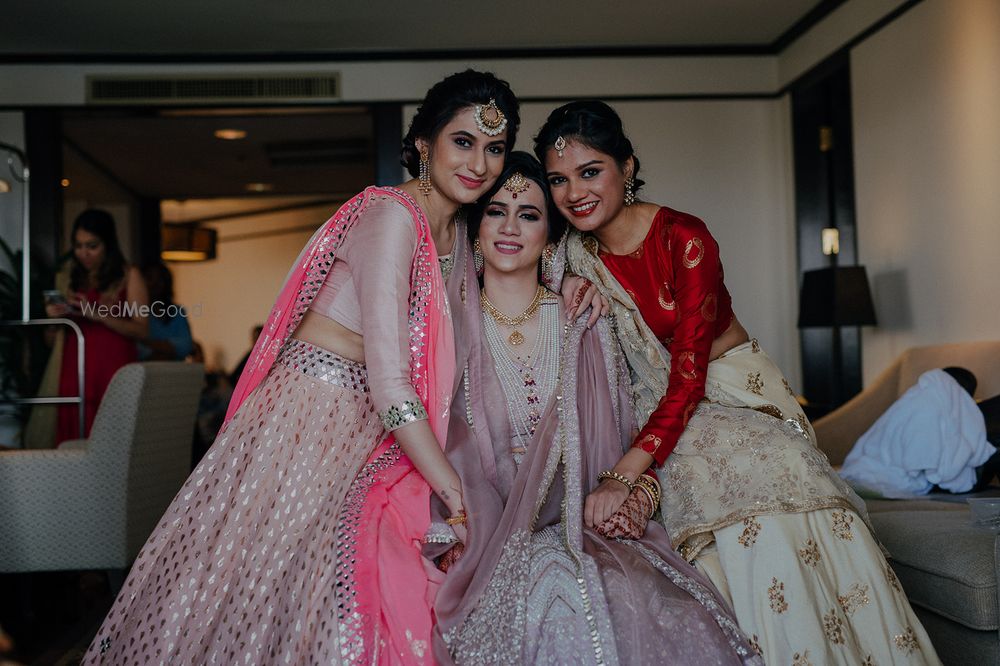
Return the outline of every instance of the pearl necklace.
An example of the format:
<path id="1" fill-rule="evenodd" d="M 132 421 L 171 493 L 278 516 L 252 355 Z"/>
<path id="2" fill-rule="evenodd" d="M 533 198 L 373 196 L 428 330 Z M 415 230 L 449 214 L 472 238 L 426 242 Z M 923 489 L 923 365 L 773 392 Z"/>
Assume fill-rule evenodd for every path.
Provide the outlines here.
<path id="1" fill-rule="evenodd" d="M 508 341 L 513 347 L 524 343 L 526 337 L 516 328 L 527 322 L 537 311 L 543 299 L 548 292 L 542 285 L 538 285 L 533 299 L 527 308 L 519 315 L 512 317 L 499 310 L 487 297 L 485 289 L 481 290 L 480 295 L 481 304 L 484 311 L 498 323 L 514 329 L 508 337 Z"/>
<path id="2" fill-rule="evenodd" d="M 538 338 L 534 350 L 524 360 L 513 358 L 512 353 L 504 341 L 496 320 L 484 310 L 483 316 L 485 336 L 490 350 L 507 405 L 512 438 L 511 448 L 515 463 L 519 464 L 536 429 L 545 405 L 553 393 L 557 382 L 560 359 L 560 334 L 558 301 L 555 296 L 542 300 L 539 305 L 541 309 Z"/>

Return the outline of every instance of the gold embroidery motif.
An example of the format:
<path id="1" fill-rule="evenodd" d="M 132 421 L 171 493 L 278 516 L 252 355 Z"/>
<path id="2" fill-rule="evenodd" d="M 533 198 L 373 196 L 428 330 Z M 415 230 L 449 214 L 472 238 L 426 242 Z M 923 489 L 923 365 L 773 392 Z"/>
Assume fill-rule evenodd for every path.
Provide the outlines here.
<path id="1" fill-rule="evenodd" d="M 586 251 L 594 256 L 598 256 L 599 244 L 597 240 L 594 236 L 590 235 L 585 235 L 582 240 L 583 247 Z"/>
<path id="2" fill-rule="evenodd" d="M 631 289 L 627 289 L 625 290 L 629 297 L 632 299 L 633 303 L 638 303 L 638 299 L 634 291 L 630 290 Z"/>
<path id="3" fill-rule="evenodd" d="M 718 306 L 716 294 L 709 293 L 706 297 L 702 305 L 701 310 L 702 317 L 709 322 L 714 322 L 717 317 L 717 312 Z"/>
<path id="4" fill-rule="evenodd" d="M 690 403 L 686 408 L 682 420 L 682 424 L 686 427 L 691 417 L 695 411 L 697 407 L 697 403 Z"/>
<path id="5" fill-rule="evenodd" d="M 795 397 L 795 394 L 792 388 L 786 378 L 782 378 L 783 385 L 786 391 L 790 397 Z"/>
<path id="6" fill-rule="evenodd" d="M 761 377 L 761 372 L 751 372 L 747 374 L 746 390 L 757 395 L 761 396 L 763 395 L 764 383 Z"/>
<path id="7" fill-rule="evenodd" d="M 677 306 L 669 291 L 668 285 L 665 282 L 659 289 L 658 301 L 661 308 L 670 311 L 675 310 Z"/>
<path id="8" fill-rule="evenodd" d="M 877 666 L 877 664 L 874 660 L 872 655 L 868 655 L 864 661 L 863 661 L 861 666 Z"/>
<path id="9" fill-rule="evenodd" d="M 762 528 L 762 526 L 754 515 L 743 520 L 743 523 L 745 527 L 742 533 L 737 541 L 746 548 L 751 548 L 754 544 Z"/>
<path id="10" fill-rule="evenodd" d="M 763 656 L 763 651 L 759 644 L 758 636 L 755 634 L 753 634 L 749 641 L 750 646 L 758 655 Z"/>
<path id="11" fill-rule="evenodd" d="M 815 567 L 822 559 L 817 543 L 812 539 L 808 539 L 805 543 L 804 547 L 797 551 L 799 556 L 804 564 L 811 567 Z"/>
<path id="12" fill-rule="evenodd" d="M 685 247 L 682 259 L 683 264 L 686 268 L 691 269 L 699 265 L 703 258 L 705 253 L 704 244 L 700 238 L 695 237 L 689 240 Z M 691 258 L 691 253 L 692 249 L 697 249 L 697 253 L 695 257 Z"/>
<path id="13" fill-rule="evenodd" d="M 460 290 L 460 298 L 462 303 L 465 304 L 467 297 L 467 276 L 462 279 Z"/>
<path id="14" fill-rule="evenodd" d="M 808 439 L 809 427 L 809 422 L 807 418 L 803 413 L 798 413 L 795 417 L 796 422 L 798 423 L 802 431 Z"/>
<path id="15" fill-rule="evenodd" d="M 698 376 L 695 353 L 691 351 L 687 351 L 680 354 L 678 358 L 678 369 L 680 374 L 684 379 L 691 380 L 695 380 Z"/>
<path id="16" fill-rule="evenodd" d="M 783 414 L 778 406 L 771 404 L 767 404 L 752 408 L 760 412 L 781 420 L 783 420 Z"/>
<path id="17" fill-rule="evenodd" d="M 884 573 L 885 573 L 885 577 L 890 586 L 898 592 L 903 592 L 900 581 L 894 571 L 888 563 L 886 563 Z"/>
<path id="18" fill-rule="evenodd" d="M 845 615 L 850 616 L 861 607 L 870 603 L 868 594 L 869 586 L 858 583 L 854 583 L 851 587 L 846 595 L 838 595 L 838 601 Z"/>
<path id="19" fill-rule="evenodd" d="M 834 511 L 832 515 L 833 522 L 833 526 L 832 530 L 834 535 L 841 540 L 853 541 L 853 535 L 851 525 L 854 519 L 850 513 L 843 511 Z"/>
<path id="20" fill-rule="evenodd" d="M 761 348 L 757 339 L 753 338 L 751 341 L 751 347 L 752 353 L 761 353 Z"/>
<path id="21" fill-rule="evenodd" d="M 638 447 L 650 454 L 655 454 L 662 444 L 662 439 L 652 434 L 647 434 L 644 438 L 637 443 Z"/>
<path id="22" fill-rule="evenodd" d="M 836 609 L 832 609 L 827 613 L 823 615 L 823 626 L 826 637 L 829 641 L 835 644 L 844 644 L 846 640 L 843 629 L 843 622 L 836 614 Z"/>
<path id="23" fill-rule="evenodd" d="M 794 653 L 793 657 L 792 666 L 813 666 L 811 661 L 809 661 L 808 656 L 808 649 L 802 653 Z"/>
<path id="24" fill-rule="evenodd" d="M 784 583 L 777 580 L 777 578 L 772 578 L 772 585 L 768 589 L 768 594 L 772 611 L 776 613 L 780 614 L 788 610 L 788 605 L 783 594 L 784 588 Z"/>
<path id="25" fill-rule="evenodd" d="M 896 647 L 902 652 L 907 655 L 919 650 L 920 648 L 913 630 L 911 627 L 907 627 L 904 633 L 894 636 L 893 639 Z"/>

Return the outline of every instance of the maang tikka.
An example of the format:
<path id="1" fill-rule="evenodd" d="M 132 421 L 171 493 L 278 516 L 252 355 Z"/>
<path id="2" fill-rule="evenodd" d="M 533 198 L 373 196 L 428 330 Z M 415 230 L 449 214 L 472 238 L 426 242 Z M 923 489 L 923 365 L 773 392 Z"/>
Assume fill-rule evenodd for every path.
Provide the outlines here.
<path id="1" fill-rule="evenodd" d="M 476 105 L 474 109 L 474 116 L 477 127 L 482 133 L 490 137 L 494 137 L 502 133 L 507 127 L 507 119 L 492 97 L 486 105 Z"/>
<path id="2" fill-rule="evenodd" d="M 519 172 L 516 172 L 510 176 L 504 184 L 503 188 L 512 194 L 512 198 L 516 199 L 519 194 L 528 190 L 530 184 L 527 178 Z"/>
<path id="3" fill-rule="evenodd" d="M 564 151 L 566 147 L 566 141 L 563 136 L 559 135 L 556 139 L 553 146 L 557 152 L 557 156 L 561 159 L 564 155 Z"/>

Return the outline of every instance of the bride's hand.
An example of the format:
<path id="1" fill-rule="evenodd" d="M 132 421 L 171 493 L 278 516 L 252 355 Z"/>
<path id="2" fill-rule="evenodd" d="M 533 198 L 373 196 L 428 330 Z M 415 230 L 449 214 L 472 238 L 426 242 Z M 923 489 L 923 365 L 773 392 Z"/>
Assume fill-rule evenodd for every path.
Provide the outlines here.
<path id="1" fill-rule="evenodd" d="M 596 286 L 583 277 L 574 275 L 566 275 L 562 281 L 561 292 L 566 307 L 567 319 L 572 322 L 589 307 L 594 306 L 587 324 L 588 328 L 593 326 L 600 318 L 609 312 L 609 302 L 599 292 Z"/>
<path id="2" fill-rule="evenodd" d="M 624 484 L 612 479 L 606 479 L 586 497 L 584 509 L 584 519 L 587 526 L 592 528 L 602 523 L 617 511 L 629 496 L 629 490 Z"/>

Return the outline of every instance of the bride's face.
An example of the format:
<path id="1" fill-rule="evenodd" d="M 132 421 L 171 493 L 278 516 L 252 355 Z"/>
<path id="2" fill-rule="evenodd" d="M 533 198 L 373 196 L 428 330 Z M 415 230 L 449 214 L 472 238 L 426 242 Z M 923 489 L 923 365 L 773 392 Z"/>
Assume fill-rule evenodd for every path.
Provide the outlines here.
<path id="1" fill-rule="evenodd" d="M 548 229 L 544 195 L 536 183 L 527 179 L 528 189 L 515 194 L 502 187 L 491 199 L 484 211 L 479 230 L 478 236 L 486 270 L 504 273 L 527 271 L 537 271 L 538 263 L 547 241 Z"/>

